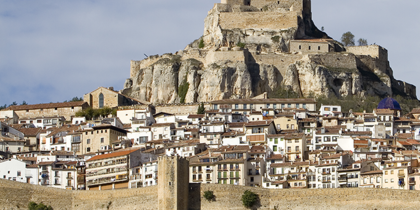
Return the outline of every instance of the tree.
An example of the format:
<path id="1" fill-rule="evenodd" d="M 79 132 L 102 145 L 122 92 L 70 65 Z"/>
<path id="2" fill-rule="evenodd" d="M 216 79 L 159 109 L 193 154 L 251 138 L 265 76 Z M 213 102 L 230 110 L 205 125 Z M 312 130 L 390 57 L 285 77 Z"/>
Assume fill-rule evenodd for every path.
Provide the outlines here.
<path id="1" fill-rule="evenodd" d="M 8 106 L 13 106 L 18 105 L 15 100 L 14 102 L 11 102 L 13 103 Z"/>
<path id="2" fill-rule="evenodd" d="M 350 31 L 345 33 L 344 33 L 341 38 L 341 41 L 344 46 L 354 46 L 355 44 L 354 36 Z"/>
<path id="3" fill-rule="evenodd" d="M 242 196 L 242 199 L 241 199 L 244 206 L 248 208 L 252 207 L 257 201 L 258 199 L 258 195 L 248 190 L 246 190 Z"/>
<path id="4" fill-rule="evenodd" d="M 34 202 L 30 202 L 28 205 L 28 209 L 31 210 L 52 210 L 54 209 L 50 206 L 47 206 L 42 203 L 42 202 L 39 204 L 38 204 Z"/>
<path id="5" fill-rule="evenodd" d="M 324 31 L 324 26 L 322 26 L 321 29 L 321 31 Z"/>
<path id="6" fill-rule="evenodd" d="M 83 101 L 83 99 L 81 96 L 80 98 L 76 96 L 77 97 L 73 97 L 70 101 L 71 102 L 79 101 Z"/>
<path id="7" fill-rule="evenodd" d="M 28 105 L 26 101 L 23 101 L 21 105 Z"/>
<path id="8" fill-rule="evenodd" d="M 358 41 L 358 45 L 361 46 L 367 46 L 368 44 L 367 40 L 362 38 L 361 37 Z"/>
<path id="9" fill-rule="evenodd" d="M 204 114 L 205 113 L 205 109 L 203 101 L 199 106 L 197 112 L 197 114 Z"/>

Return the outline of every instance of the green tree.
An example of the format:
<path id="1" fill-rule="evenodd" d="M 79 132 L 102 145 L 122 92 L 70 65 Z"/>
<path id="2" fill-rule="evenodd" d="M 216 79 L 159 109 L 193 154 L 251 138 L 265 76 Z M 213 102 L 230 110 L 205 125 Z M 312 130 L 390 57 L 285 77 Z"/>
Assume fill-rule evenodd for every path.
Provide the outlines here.
<path id="1" fill-rule="evenodd" d="M 323 30 L 325 29 L 323 25 L 321 28 L 321 31 L 325 31 Z"/>
<path id="2" fill-rule="evenodd" d="M 241 42 L 239 42 L 238 41 L 237 46 L 241 48 L 245 48 L 246 44 Z"/>
<path id="3" fill-rule="evenodd" d="M 204 114 L 205 113 L 205 109 L 203 101 L 199 106 L 197 112 L 197 114 Z"/>
<path id="4" fill-rule="evenodd" d="M 341 41 L 344 46 L 353 46 L 355 45 L 355 41 L 354 37 L 355 37 L 350 31 L 345 33 L 344 33 L 341 38 Z"/>
<path id="5" fill-rule="evenodd" d="M 242 196 L 242 199 L 241 199 L 244 206 L 248 208 L 252 207 L 258 200 L 258 195 L 248 190 L 246 190 Z"/>
<path id="6" fill-rule="evenodd" d="M 71 102 L 79 101 L 83 101 L 83 99 L 81 96 L 80 98 L 76 96 L 77 97 L 73 97 L 70 101 Z"/>
<path id="7" fill-rule="evenodd" d="M 26 101 L 24 100 L 21 105 L 28 105 Z"/>
<path id="8" fill-rule="evenodd" d="M 15 100 L 14 102 L 11 102 L 13 103 L 8 106 L 13 106 L 18 105 Z"/>
<path id="9" fill-rule="evenodd" d="M 203 39 L 201 39 L 199 43 L 199 47 L 200 49 L 205 47 L 205 45 Z"/>
<path id="10" fill-rule="evenodd" d="M 361 46 L 367 46 L 368 44 L 367 40 L 362 38 L 361 37 L 358 41 L 358 45 Z"/>

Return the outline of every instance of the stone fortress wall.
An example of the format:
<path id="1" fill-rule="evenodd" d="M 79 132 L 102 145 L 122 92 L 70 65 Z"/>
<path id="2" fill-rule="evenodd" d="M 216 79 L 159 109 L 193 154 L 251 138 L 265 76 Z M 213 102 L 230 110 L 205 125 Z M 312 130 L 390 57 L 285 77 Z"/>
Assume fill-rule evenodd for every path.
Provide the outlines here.
<path id="1" fill-rule="evenodd" d="M 388 209 L 417 209 L 420 204 L 420 192 L 399 190 L 358 188 L 336 189 L 296 189 L 277 190 L 229 185 L 209 184 L 189 184 L 188 209 L 195 210 L 244 209 L 240 200 L 242 195 L 245 190 L 249 190 L 254 192 L 259 195 L 260 201 L 257 205 L 261 210 L 276 209 Z M 68 210 L 125 209 L 159 209 L 158 198 L 158 186 L 154 186 L 142 188 L 117 190 L 99 191 L 70 191 L 33 185 L 0 179 L 0 206 L 4 209 L 27 209 L 28 202 L 33 201 L 38 203 L 42 202 L 47 205 L 51 205 L 56 210 Z M 203 193 L 208 190 L 212 191 L 216 197 L 215 201 L 209 202 L 203 198 Z"/>
<path id="2" fill-rule="evenodd" d="M 289 12 L 284 13 L 274 12 L 236 12 L 238 13 L 232 12 L 234 13 L 220 13 L 220 19 L 219 23 L 221 28 L 225 29 L 250 28 L 268 29 L 279 28 L 285 29 L 290 28 L 298 28 L 298 17 L 297 13 Z"/>

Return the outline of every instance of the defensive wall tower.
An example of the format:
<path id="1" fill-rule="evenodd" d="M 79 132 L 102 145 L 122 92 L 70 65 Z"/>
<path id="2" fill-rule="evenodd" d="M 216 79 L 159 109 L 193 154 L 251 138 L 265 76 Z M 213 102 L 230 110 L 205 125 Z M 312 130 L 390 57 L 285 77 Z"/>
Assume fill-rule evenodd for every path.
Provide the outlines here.
<path id="1" fill-rule="evenodd" d="M 167 157 L 169 156 L 164 156 L 159 158 L 158 167 L 158 202 L 159 210 L 188 210 L 188 205 L 189 179 L 189 162 L 184 158 L 177 156 Z"/>

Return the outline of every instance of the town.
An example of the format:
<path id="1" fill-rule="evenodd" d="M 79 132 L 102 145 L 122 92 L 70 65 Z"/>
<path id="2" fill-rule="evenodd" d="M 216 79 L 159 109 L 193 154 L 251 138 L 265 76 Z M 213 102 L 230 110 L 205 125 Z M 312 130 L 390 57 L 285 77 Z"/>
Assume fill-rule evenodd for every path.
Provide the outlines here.
<path id="1" fill-rule="evenodd" d="M 342 112 L 341 107 L 333 104 L 317 105 L 316 100 L 311 98 L 269 98 L 266 93 L 249 99 L 227 99 L 194 104 L 152 105 L 123 95 L 110 88 L 101 87 L 83 96 L 85 101 L 11 106 L 0 111 L 1 124 L 0 153 L 0 178 L 36 185 L 71 190 L 107 190 L 148 187 L 159 184 L 158 161 L 160 156 L 177 156 L 189 160 L 189 170 L 183 173 L 188 174 L 190 183 L 234 185 L 276 189 L 311 188 L 380 188 L 410 190 L 420 190 L 420 167 L 418 163 L 420 158 L 420 109 L 416 108 L 404 115 L 398 102 L 390 97 L 384 98 L 372 112 Z M 113 108 L 116 114 L 97 117 L 75 116 L 86 109 Z"/>

